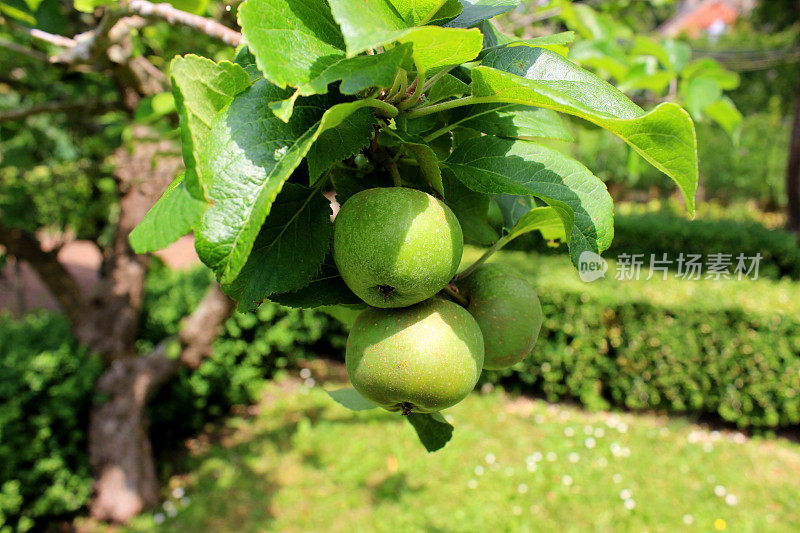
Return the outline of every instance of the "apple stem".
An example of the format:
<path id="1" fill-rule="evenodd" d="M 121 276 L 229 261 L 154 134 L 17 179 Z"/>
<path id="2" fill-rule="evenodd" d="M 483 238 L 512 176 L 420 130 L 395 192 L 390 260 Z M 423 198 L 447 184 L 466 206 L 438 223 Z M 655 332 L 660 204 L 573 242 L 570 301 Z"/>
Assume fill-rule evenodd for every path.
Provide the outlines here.
<path id="1" fill-rule="evenodd" d="M 444 292 L 462 306 L 466 308 L 469 304 L 469 301 L 462 295 L 458 291 L 457 287 L 450 282 L 443 290 Z"/>
<path id="2" fill-rule="evenodd" d="M 493 244 L 490 248 L 486 250 L 482 256 L 471 265 L 463 271 L 459 273 L 454 277 L 454 281 L 468 276 L 491 257 L 494 253 L 498 251 L 515 237 L 511 237 L 512 233 L 501 238 Z"/>
<path id="3" fill-rule="evenodd" d="M 401 412 L 403 416 L 407 416 L 412 412 L 414 405 L 408 402 L 404 402 L 402 403 L 401 404 Z"/>

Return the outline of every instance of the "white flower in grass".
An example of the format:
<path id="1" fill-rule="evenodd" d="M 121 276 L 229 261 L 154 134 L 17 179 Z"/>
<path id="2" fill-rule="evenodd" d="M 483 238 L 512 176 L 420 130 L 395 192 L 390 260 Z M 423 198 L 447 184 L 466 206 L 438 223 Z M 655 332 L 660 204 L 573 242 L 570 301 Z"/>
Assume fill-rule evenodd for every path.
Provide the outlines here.
<path id="1" fill-rule="evenodd" d="M 310 377 L 311 377 L 311 372 L 308 368 L 304 368 L 300 370 L 299 375 L 301 379 L 306 379 Z"/>
<path id="2" fill-rule="evenodd" d="M 628 425 L 624 422 L 620 422 L 617 426 L 616 430 L 617 429 L 620 433 L 626 433 L 628 430 Z"/>
<path id="3" fill-rule="evenodd" d="M 176 487 L 172 492 L 172 496 L 177 499 L 179 499 L 183 497 L 185 493 L 184 489 L 180 487 Z"/>
<path id="4" fill-rule="evenodd" d="M 626 488 L 626 489 L 621 490 L 619 495 L 620 499 L 625 500 L 632 498 L 632 494 L 631 490 Z"/>
<path id="5" fill-rule="evenodd" d="M 726 494 L 726 489 L 721 485 L 716 485 L 714 488 L 714 492 L 716 496 L 720 497 L 724 497 Z"/>
<path id="6" fill-rule="evenodd" d="M 710 453 L 713 451 L 714 447 L 712 443 L 711 442 L 708 442 L 704 443 L 702 448 L 704 452 L 709 453 Z"/>
<path id="7" fill-rule="evenodd" d="M 475 479 L 470 479 L 467 483 L 467 485 L 469 489 L 473 489 L 477 488 L 478 484 L 478 481 Z"/>
<path id="8" fill-rule="evenodd" d="M 602 438 L 605 434 L 605 430 L 601 427 L 597 427 L 594 431 L 594 436 L 597 438 Z"/>
<path id="9" fill-rule="evenodd" d="M 517 489 L 519 493 L 524 494 L 528 492 L 528 487 L 526 484 L 522 483 L 518 485 Z"/>
<path id="10" fill-rule="evenodd" d="M 626 509 L 631 510 L 633 510 L 636 506 L 636 502 L 632 499 L 626 499 L 623 503 Z"/>
<path id="11" fill-rule="evenodd" d="M 583 431 L 585 435 L 591 435 L 593 432 L 594 428 L 590 425 L 586 425 L 583 427 Z"/>
<path id="12" fill-rule="evenodd" d="M 484 471 L 484 469 L 481 465 L 477 465 L 474 469 L 474 474 L 478 476 L 479 476 L 483 475 Z"/>
<path id="13" fill-rule="evenodd" d="M 564 430 L 564 435 L 567 437 L 573 437 L 575 433 L 575 430 L 571 427 L 566 427 Z"/>
<path id="14" fill-rule="evenodd" d="M 495 463 L 496 461 L 496 456 L 492 453 L 487 453 L 485 457 L 485 462 L 490 465 Z"/>
<path id="15" fill-rule="evenodd" d="M 566 475 L 562 477 L 562 484 L 566 486 L 571 486 L 573 483 L 573 479 L 571 476 L 567 475 Z"/>
<path id="16" fill-rule="evenodd" d="M 730 506 L 734 506 L 738 505 L 738 499 L 736 495 L 732 494 L 727 494 L 725 497 L 725 503 L 729 505 Z"/>
<path id="17" fill-rule="evenodd" d="M 606 458 L 604 457 L 600 457 L 597 461 L 597 463 L 596 463 L 599 468 L 604 468 L 606 467 L 608 463 Z"/>
<path id="18" fill-rule="evenodd" d="M 165 520 L 165 515 L 162 513 L 155 513 L 153 516 L 153 520 L 155 524 L 160 525 L 161 523 L 162 525 Z"/>
<path id="19" fill-rule="evenodd" d="M 693 524 L 694 523 L 694 519 L 693 515 L 687 513 L 683 515 L 682 520 L 684 524 L 689 525 Z"/>
<path id="20" fill-rule="evenodd" d="M 537 464 L 535 463 L 528 463 L 526 467 L 529 472 L 533 472 L 537 470 Z"/>
<path id="21" fill-rule="evenodd" d="M 579 453 L 573 452 L 569 454 L 568 458 L 569 462 L 574 463 L 572 464 L 577 463 L 580 459 Z"/>
<path id="22" fill-rule="evenodd" d="M 612 476 L 612 481 L 617 484 L 621 483 L 622 479 L 622 477 L 620 474 L 616 473 Z"/>
<path id="23" fill-rule="evenodd" d="M 522 513 L 522 508 L 519 506 L 514 506 L 512 509 L 512 513 L 517 516 L 520 516 Z"/>
<path id="24" fill-rule="evenodd" d="M 592 437 L 587 437 L 584 441 L 584 443 L 585 447 L 590 449 L 594 448 L 596 444 L 596 440 Z"/>
<path id="25" fill-rule="evenodd" d="M 557 459 L 557 454 L 554 452 L 548 452 L 546 455 L 546 460 L 550 462 L 555 462 Z"/>

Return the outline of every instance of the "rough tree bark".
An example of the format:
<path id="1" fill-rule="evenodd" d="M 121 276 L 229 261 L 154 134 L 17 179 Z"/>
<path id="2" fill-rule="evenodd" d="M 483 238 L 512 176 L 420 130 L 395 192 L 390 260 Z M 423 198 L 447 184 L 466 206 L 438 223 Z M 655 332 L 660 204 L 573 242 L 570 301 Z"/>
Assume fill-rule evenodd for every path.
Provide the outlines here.
<path id="1" fill-rule="evenodd" d="M 159 487 L 147 430 L 146 401 L 181 365 L 196 368 L 209 353 L 218 329 L 234 309 L 233 302 L 224 295 L 218 285 L 213 285 L 195 311 L 184 319 L 178 338 L 165 340 L 150 354 L 141 357 L 136 353 L 135 340 L 149 258 L 134 253 L 128 241 L 129 235 L 177 173 L 180 162 L 179 150 L 169 142 L 146 141 L 147 129 L 135 129 L 133 150 L 121 149 L 115 153 L 117 187 L 120 195 L 120 217 L 112 245 L 104 249 L 100 283 L 92 295 L 84 294 L 70 273 L 59 263 L 56 251 L 45 252 L 35 234 L 0 225 L 0 242 L 11 255 L 29 263 L 52 293 L 69 319 L 73 336 L 103 358 L 107 368 L 95 386 L 99 399 L 90 412 L 89 453 L 95 480 L 94 495 L 90 505 L 90 513 L 97 519 L 124 522 L 159 501 Z M 64 48 L 63 52 L 51 57 L 3 40 L 0 45 L 55 64 L 103 72 L 112 77 L 119 91 L 119 104 L 132 112 L 141 98 L 161 92 L 167 87 L 164 74 L 143 57 L 131 55 L 130 29 L 141 27 L 144 19 L 159 19 L 193 28 L 232 45 L 241 43 L 241 35 L 219 23 L 180 11 L 167 4 L 153 4 L 145 0 L 127 0 L 107 9 L 101 21 L 94 30 L 69 38 L 32 29 L 28 31 L 31 37 Z M 30 108 L 18 114 L 0 114 L 0 120 L 18 120 L 39 112 L 62 111 L 63 104 L 44 109 Z M 180 357 L 170 359 L 166 353 L 171 343 L 180 343 Z"/>
<path id="2" fill-rule="evenodd" d="M 106 401 L 95 405 L 90 419 L 89 436 L 90 461 L 95 475 L 95 495 L 90 508 L 92 515 L 97 519 L 125 522 L 146 508 L 157 504 L 159 500 L 159 486 L 147 431 L 147 420 L 144 412 L 147 400 L 182 364 L 193 366 L 199 363 L 198 355 L 207 355 L 219 327 L 233 310 L 233 302 L 214 284 L 195 311 L 184 320 L 180 336 L 182 347 L 180 358 L 169 359 L 166 354 L 170 341 L 164 341 L 148 356 L 114 361 L 97 383 L 96 392 L 107 397 Z"/>
<path id="3" fill-rule="evenodd" d="M 788 203 L 787 204 L 787 223 L 788 229 L 796 234 L 800 239 L 800 84 L 798 84 L 798 100 L 796 107 L 789 153 L 789 158 L 786 179 Z"/>

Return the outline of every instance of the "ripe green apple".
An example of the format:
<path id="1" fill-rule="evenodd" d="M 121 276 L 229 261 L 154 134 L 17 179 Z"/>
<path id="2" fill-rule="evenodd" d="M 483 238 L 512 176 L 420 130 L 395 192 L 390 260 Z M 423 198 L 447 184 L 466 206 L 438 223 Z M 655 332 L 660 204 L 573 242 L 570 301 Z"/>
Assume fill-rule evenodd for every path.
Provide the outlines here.
<path id="1" fill-rule="evenodd" d="M 460 291 L 469 301 L 468 310 L 476 320 L 483 333 L 485 348 L 484 369 L 495 370 L 510 367 L 529 355 L 537 340 L 543 321 L 542 308 L 534 288 L 513 268 L 505 264 L 492 263 L 481 265 L 467 277 L 456 282 Z"/>
<path id="2" fill-rule="evenodd" d="M 371 306 L 383 308 L 405 307 L 432 297 L 452 279 L 460 263 L 463 249 L 463 237 L 461 227 L 454 213 L 442 202 L 427 193 L 409 188 L 391 187 L 368 189 L 355 194 L 344 203 L 335 219 L 333 251 L 334 259 L 344 281 L 353 292 Z"/>
<path id="3" fill-rule="evenodd" d="M 363 396 L 379 406 L 391 411 L 427 413 L 439 411 L 460 402 L 473 390 L 482 370 L 484 351 L 481 331 L 475 320 L 463 307 L 436 297 L 410 307 L 395 309 L 368 308 L 359 315 L 348 336 L 346 350 L 346 367 L 351 384 Z"/>

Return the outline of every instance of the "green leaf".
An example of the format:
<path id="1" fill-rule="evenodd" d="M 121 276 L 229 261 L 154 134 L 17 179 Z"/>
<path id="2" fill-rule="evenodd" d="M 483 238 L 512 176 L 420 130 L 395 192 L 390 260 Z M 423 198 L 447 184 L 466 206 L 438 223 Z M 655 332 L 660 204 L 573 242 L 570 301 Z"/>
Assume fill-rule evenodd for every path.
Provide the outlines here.
<path id="1" fill-rule="evenodd" d="M 722 96 L 723 92 L 721 87 L 714 79 L 702 77 L 696 77 L 689 82 L 684 95 L 684 101 L 691 115 L 699 120 L 703 119 L 703 111 L 714 102 L 719 100 Z"/>
<path id="2" fill-rule="evenodd" d="M 244 38 L 256 59 L 258 66 L 268 80 L 282 88 L 288 85 L 298 87 L 314 79 L 329 66 L 344 57 L 344 42 L 340 31 L 332 17 L 327 3 L 323 1 L 287 0 L 248 0 L 239 7 L 238 16 Z"/>
<path id="3" fill-rule="evenodd" d="M 0 13 L 1 13 L 11 18 L 31 25 L 35 25 L 37 21 L 32 15 L 23 10 L 5 3 L 0 2 Z"/>
<path id="4" fill-rule="evenodd" d="M 262 73 L 258 68 L 255 57 L 250 50 L 248 46 L 243 45 L 238 50 L 234 58 L 234 62 L 244 68 L 248 75 L 251 84 L 263 77 Z"/>
<path id="5" fill-rule="evenodd" d="M 443 25 L 458 16 L 462 10 L 462 6 L 459 0 L 445 0 L 442 6 L 431 18 L 428 24 L 433 25 Z"/>
<path id="6" fill-rule="evenodd" d="M 286 183 L 272 205 L 269 214 L 259 232 L 246 263 L 234 281 L 222 285 L 223 290 L 243 307 L 254 309 L 272 294 L 298 290 L 308 285 L 320 269 L 329 246 L 332 233 L 331 213 L 328 200 L 318 190 L 290 183 Z"/>
<path id="7" fill-rule="evenodd" d="M 340 25 L 347 47 L 348 58 L 354 56 L 366 50 L 396 42 L 413 44 L 413 57 L 418 70 L 423 72 L 437 67 L 460 64 L 474 59 L 480 51 L 483 37 L 477 29 L 469 30 L 431 26 L 412 27 L 403 19 L 389 0 L 330 0 L 333 16 Z"/>
<path id="8" fill-rule="evenodd" d="M 519 0 L 460 0 L 462 5 L 462 11 L 460 15 L 446 25 L 457 28 L 467 28 L 500 14 L 513 10 L 519 6 Z"/>
<path id="9" fill-rule="evenodd" d="M 545 36 L 526 39 L 519 39 L 515 37 L 508 36 L 498 31 L 491 21 L 485 21 L 481 23 L 480 28 L 484 36 L 483 47 L 480 58 L 490 51 L 510 46 L 528 46 L 545 48 L 562 55 L 567 55 L 568 49 L 566 45 L 572 43 L 575 39 L 575 32 L 571 31 L 557 33 Z"/>
<path id="10" fill-rule="evenodd" d="M 463 117 L 459 115 L 455 117 L 460 126 L 474 129 L 483 133 L 500 137 L 529 139 L 538 137 L 558 139 L 569 142 L 574 140 L 571 134 L 557 113 L 548 109 L 512 104 L 480 104 L 467 107 Z"/>
<path id="11" fill-rule="evenodd" d="M 425 100 L 426 104 L 432 104 L 437 102 L 455 96 L 469 93 L 469 86 L 454 76 L 449 74 L 445 74 L 436 81 L 425 93 Z"/>
<path id="12" fill-rule="evenodd" d="M 341 322 L 345 327 L 348 330 L 352 328 L 357 317 L 367 306 L 362 302 L 359 306 L 349 305 L 324 306 L 317 309 L 322 312 Z"/>
<path id="13" fill-rule="evenodd" d="M 335 266 L 330 255 L 325 258 L 321 270 L 313 280 L 306 286 L 296 291 L 272 295 L 268 298 L 272 301 L 288 307 L 309 309 L 322 307 L 344 305 L 356 305 L 364 303 L 346 285 Z"/>
<path id="14" fill-rule="evenodd" d="M 207 206 L 205 202 L 193 198 L 186 188 L 184 180 L 184 173 L 181 173 L 171 184 L 154 206 L 150 209 L 144 218 L 129 235 L 129 240 L 135 252 L 141 254 L 158 250 L 165 248 L 190 231 L 200 219 Z"/>
<path id="15" fill-rule="evenodd" d="M 344 388 L 333 391 L 325 391 L 333 400 L 350 410 L 355 411 L 359 411 L 373 409 L 379 407 L 362 396 L 353 388 Z"/>
<path id="16" fill-rule="evenodd" d="M 480 245 L 489 245 L 500 239 L 498 234 L 488 221 L 488 211 L 491 200 L 488 195 L 472 191 L 446 172 L 444 183 L 444 201 L 453 211 L 459 221 L 466 241 Z"/>
<path id="17" fill-rule="evenodd" d="M 327 93 L 327 86 L 331 83 L 341 80 L 339 91 L 344 94 L 353 94 L 370 87 L 387 87 L 391 86 L 398 70 L 403 63 L 411 56 L 412 48 L 411 44 L 404 44 L 379 54 L 358 56 L 351 58 L 343 58 L 332 64 L 307 83 L 300 87 L 301 95 L 322 94 Z"/>
<path id="18" fill-rule="evenodd" d="M 521 235 L 534 231 L 539 231 L 545 239 L 550 240 L 559 239 L 563 241 L 566 240 L 566 236 L 561 218 L 556 210 L 551 207 L 536 207 L 531 209 L 521 216 L 508 234 L 509 240 L 513 239 Z"/>
<path id="19" fill-rule="evenodd" d="M 377 122 L 373 111 L 369 108 L 360 108 L 347 117 L 338 125 L 327 130 L 319 135 L 306 156 L 309 168 L 310 182 L 313 186 L 321 175 L 335 164 L 357 153 L 369 144 L 374 134 L 374 126 Z"/>
<path id="20" fill-rule="evenodd" d="M 663 103 L 646 114 L 619 91 L 603 80 L 556 54 L 543 49 L 515 47 L 490 52 L 481 66 L 472 69 L 472 90 L 475 97 L 485 97 L 484 101 L 506 102 L 547 108 L 581 117 L 614 133 L 634 148 L 644 159 L 669 176 L 678 184 L 690 213 L 694 213 L 694 200 L 698 179 L 697 144 L 694 125 L 688 113 L 675 103 Z"/>
<path id="21" fill-rule="evenodd" d="M 413 26 L 423 25 L 429 22 L 445 4 L 445 0 L 391 0 L 391 3 L 397 11 L 400 16 L 408 25 Z"/>
<path id="22" fill-rule="evenodd" d="M 207 198 L 207 181 L 211 178 L 202 175 L 198 166 L 200 155 L 212 124 L 221 110 L 227 107 L 233 100 L 235 96 L 245 90 L 250 84 L 250 79 L 245 69 L 238 65 L 227 61 L 216 63 L 208 59 L 191 54 L 183 57 L 178 56 L 173 59 L 170 68 L 170 74 L 175 104 L 180 119 L 183 160 L 186 168 L 185 175 L 186 188 L 195 198 Z"/>
<path id="23" fill-rule="evenodd" d="M 737 73 L 723 69 L 718 62 L 711 58 L 700 58 L 687 65 L 681 74 L 684 84 L 696 78 L 702 78 L 714 80 L 723 90 L 733 90 L 739 87 L 740 82 L 740 78 Z"/>
<path id="24" fill-rule="evenodd" d="M 327 130 L 337 126 L 352 113 L 369 104 L 362 100 L 336 105 L 325 111 L 318 98 L 300 99 L 290 121 L 285 123 L 273 115 L 269 108 L 270 103 L 284 99 L 288 92 L 260 79 L 247 91 L 238 96 L 214 123 L 201 158 L 203 174 L 215 177 L 208 187 L 208 195 L 212 204 L 205 212 L 196 232 L 196 246 L 199 256 L 216 274 L 219 281 L 224 284 L 231 283 L 237 276 L 247 260 L 259 231 L 284 183 L 299 164 L 317 138 Z"/>
<path id="25" fill-rule="evenodd" d="M 573 261 L 576 265 L 581 252 L 588 250 L 595 252 L 607 249 L 613 239 L 613 202 L 603 183 L 580 163 L 552 149 L 531 142 L 506 140 L 487 136 L 467 140 L 456 147 L 452 154 L 444 163 L 462 183 L 474 191 L 486 194 L 499 194 L 532 195 L 544 201 L 557 212 L 563 224 Z"/>
<path id="26" fill-rule="evenodd" d="M 705 108 L 704 113 L 709 117 L 720 125 L 735 141 L 743 120 L 743 116 L 731 99 L 727 97 L 723 97 Z"/>
<path id="27" fill-rule="evenodd" d="M 451 438 L 454 428 L 438 413 L 427 414 L 419 413 L 410 413 L 405 417 L 414 428 L 421 442 L 425 447 L 428 452 L 434 452 L 444 447 Z"/>
<path id="28" fill-rule="evenodd" d="M 439 167 L 439 161 L 434 151 L 421 137 L 405 133 L 401 131 L 396 131 L 395 135 L 399 137 L 401 144 L 409 154 L 417 160 L 421 174 L 435 191 L 441 195 L 444 195 L 441 171 Z"/>

